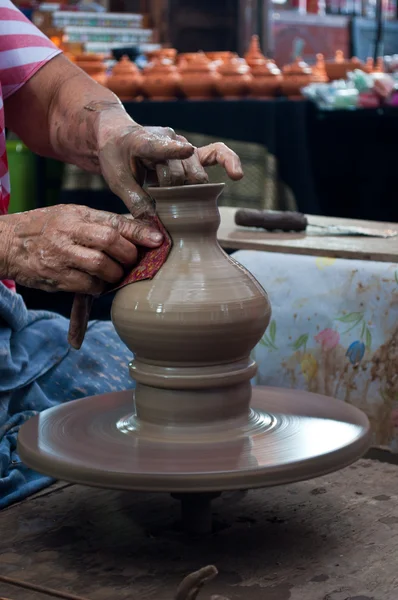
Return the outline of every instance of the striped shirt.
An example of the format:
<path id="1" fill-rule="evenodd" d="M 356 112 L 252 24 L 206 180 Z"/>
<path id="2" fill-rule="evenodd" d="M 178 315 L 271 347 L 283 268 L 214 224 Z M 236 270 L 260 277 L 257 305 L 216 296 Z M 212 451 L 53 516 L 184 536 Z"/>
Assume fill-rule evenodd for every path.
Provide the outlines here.
<path id="1" fill-rule="evenodd" d="M 0 214 L 7 214 L 10 197 L 10 185 L 6 149 L 4 109 L 3 100 L 8 98 L 27 82 L 43 65 L 60 52 L 45 35 L 38 30 L 15 6 L 10 0 L 0 0 Z M 8 288 L 15 289 L 14 283 L 9 281 L 2 281 Z"/>

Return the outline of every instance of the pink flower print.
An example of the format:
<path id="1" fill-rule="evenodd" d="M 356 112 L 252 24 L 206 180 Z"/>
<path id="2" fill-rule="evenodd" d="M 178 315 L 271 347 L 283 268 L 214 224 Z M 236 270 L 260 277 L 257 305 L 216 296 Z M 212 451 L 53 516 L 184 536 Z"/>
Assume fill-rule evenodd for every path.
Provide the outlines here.
<path id="1" fill-rule="evenodd" d="M 340 334 L 336 331 L 330 328 L 326 328 L 320 332 L 314 337 L 315 341 L 321 344 L 324 350 L 330 350 L 334 348 L 339 344 L 340 338 Z"/>

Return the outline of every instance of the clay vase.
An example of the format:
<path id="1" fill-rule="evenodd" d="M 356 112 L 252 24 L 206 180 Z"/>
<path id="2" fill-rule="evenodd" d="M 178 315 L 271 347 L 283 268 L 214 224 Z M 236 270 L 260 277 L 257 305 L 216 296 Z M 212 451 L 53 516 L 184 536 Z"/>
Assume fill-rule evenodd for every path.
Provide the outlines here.
<path id="1" fill-rule="evenodd" d="M 81 68 L 85 72 L 93 79 L 102 85 L 106 86 L 107 80 L 106 70 L 106 66 L 104 62 L 104 55 L 98 54 L 85 53 L 81 53 L 75 57 L 75 64 Z"/>
<path id="2" fill-rule="evenodd" d="M 320 83 L 324 83 L 328 81 L 328 78 L 325 65 L 324 55 L 320 53 L 316 55 L 316 63 L 312 70 L 313 74 L 313 81 L 319 82 Z"/>
<path id="3" fill-rule="evenodd" d="M 299 57 L 291 64 L 283 67 L 283 79 L 281 83 L 281 88 L 282 94 L 292 99 L 297 99 L 302 98 L 301 89 L 310 83 L 314 80 L 311 67 Z"/>
<path id="4" fill-rule="evenodd" d="M 193 100 L 202 100 L 212 98 L 215 94 L 215 86 L 220 76 L 216 71 L 214 64 L 209 60 L 203 52 L 199 52 L 194 60 L 182 62 L 179 69 L 181 79 L 180 88 L 185 96 Z"/>
<path id="5" fill-rule="evenodd" d="M 143 79 L 141 87 L 145 96 L 155 100 L 169 100 L 174 99 L 178 95 L 181 78 L 177 68 L 169 59 L 159 58 L 147 66 L 143 74 Z"/>
<path id="6" fill-rule="evenodd" d="M 147 59 L 151 62 L 156 59 L 160 58 L 164 58 L 169 60 L 173 63 L 175 63 L 177 55 L 177 50 L 173 48 L 163 48 L 155 50 L 148 52 L 146 54 Z"/>
<path id="7" fill-rule="evenodd" d="M 212 61 L 217 69 L 224 64 L 224 62 L 228 61 L 230 58 L 237 57 L 236 53 L 231 52 L 227 51 L 221 51 L 217 52 L 206 52 L 206 55 L 209 60 Z"/>
<path id="8" fill-rule="evenodd" d="M 122 100 L 128 100 L 137 96 L 139 91 L 142 80 L 138 67 L 126 56 L 122 56 L 118 63 L 114 67 L 111 74 L 107 80 L 107 87 L 113 92 Z"/>
<path id="9" fill-rule="evenodd" d="M 348 72 L 358 69 L 365 70 L 366 68 L 365 64 L 361 62 L 358 58 L 354 57 L 350 59 L 345 59 L 344 54 L 341 50 L 336 50 L 335 57 L 334 61 L 326 61 L 325 66 L 327 75 L 329 80 L 331 81 L 343 79 L 346 79 Z"/>
<path id="10" fill-rule="evenodd" d="M 119 336 L 134 355 L 129 372 L 136 382 L 135 398 L 136 414 L 131 418 L 151 424 L 174 426 L 205 425 L 213 428 L 226 419 L 247 419 L 251 394 L 251 379 L 256 371 L 256 366 L 250 355 L 253 348 L 260 340 L 269 322 L 271 312 L 267 294 L 253 276 L 224 252 L 217 242 L 217 232 L 220 222 L 217 200 L 223 188 L 223 183 L 148 189 L 156 203 L 158 215 L 171 236 L 173 244 L 167 260 L 152 280 L 144 280 L 128 285 L 117 292 L 112 305 L 112 320 Z"/>
<path id="11" fill-rule="evenodd" d="M 250 86 L 250 96 L 260 99 L 267 99 L 276 96 L 280 88 L 280 84 L 282 80 L 281 72 L 274 62 L 266 58 L 262 53 L 259 44 L 259 39 L 257 35 L 253 35 L 251 41 L 249 49 L 245 56 L 245 59 L 251 70 L 252 80 Z"/>
<path id="12" fill-rule="evenodd" d="M 221 77 L 217 82 L 216 85 L 217 92 L 226 99 L 238 99 L 248 94 L 249 92 L 252 81 L 252 77 L 250 73 L 250 68 L 244 59 L 243 59 L 234 56 L 229 58 L 219 67 L 218 71 Z"/>

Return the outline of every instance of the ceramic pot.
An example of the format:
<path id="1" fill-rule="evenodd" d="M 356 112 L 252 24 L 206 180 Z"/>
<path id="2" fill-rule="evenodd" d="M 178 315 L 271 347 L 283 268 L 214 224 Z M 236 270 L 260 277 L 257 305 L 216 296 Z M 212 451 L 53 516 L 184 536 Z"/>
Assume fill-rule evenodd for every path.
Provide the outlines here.
<path id="1" fill-rule="evenodd" d="M 250 73 L 250 68 L 244 59 L 230 56 L 218 70 L 221 77 L 216 84 L 216 89 L 220 95 L 227 99 L 236 99 L 248 94 L 252 81 L 252 77 Z"/>
<path id="2" fill-rule="evenodd" d="M 262 53 L 259 44 L 259 39 L 257 35 L 252 36 L 250 46 L 245 56 L 245 59 L 251 70 L 252 80 L 250 86 L 250 96 L 263 99 L 274 97 L 279 91 L 282 78 L 281 72 L 274 62 L 266 58 Z"/>
<path id="3" fill-rule="evenodd" d="M 282 94 L 292 99 L 298 98 L 302 98 L 301 89 L 310 83 L 314 80 L 311 67 L 299 57 L 291 64 L 287 65 L 283 68 L 283 79 L 281 83 L 281 88 Z"/>
<path id="4" fill-rule="evenodd" d="M 334 61 L 326 61 L 325 66 L 327 75 L 329 80 L 332 81 L 342 79 L 346 79 L 347 73 L 356 69 L 364 70 L 366 69 L 365 64 L 361 62 L 358 58 L 354 57 L 350 59 L 345 59 L 344 54 L 341 50 L 336 50 L 335 57 Z"/>
<path id="5" fill-rule="evenodd" d="M 107 87 L 123 100 L 127 100 L 136 97 L 139 91 L 142 80 L 139 69 L 137 67 L 127 56 L 122 56 L 119 62 L 114 67 L 111 74 L 107 80 Z"/>
<path id="6" fill-rule="evenodd" d="M 174 64 L 177 56 L 177 50 L 174 48 L 160 48 L 157 50 L 152 50 L 152 52 L 146 52 L 146 56 L 149 61 L 151 62 L 154 60 L 158 58 L 166 58 L 169 60 Z"/>
<path id="7" fill-rule="evenodd" d="M 177 59 L 177 63 L 179 67 L 182 62 L 185 63 L 190 62 L 196 60 L 198 52 L 194 52 L 192 53 L 182 53 L 178 54 Z"/>
<path id="8" fill-rule="evenodd" d="M 75 64 L 81 68 L 85 72 L 93 79 L 102 85 L 106 86 L 107 79 L 106 70 L 106 66 L 104 62 L 104 55 L 98 54 L 84 53 L 80 53 L 75 58 Z"/>
<path id="9" fill-rule="evenodd" d="M 375 64 L 373 58 L 370 57 L 366 59 L 364 71 L 369 74 L 378 73 L 385 73 L 384 58 L 382 57 L 378 57 Z"/>
<path id="10" fill-rule="evenodd" d="M 270 319 L 270 306 L 267 295 L 253 276 L 224 252 L 218 244 L 216 235 L 220 220 L 217 201 L 224 184 L 204 184 L 166 188 L 149 188 L 149 193 L 156 202 L 157 212 L 172 239 L 173 243 L 168 259 L 152 280 L 143 280 L 127 286 L 118 291 L 112 304 L 112 321 L 120 338 L 135 355 L 129 371 L 136 382 L 135 398 L 137 419 L 153 423 L 166 423 L 170 426 L 182 424 L 214 423 L 224 418 L 247 418 L 251 393 L 250 381 L 257 367 L 250 357 L 251 350 L 259 342 Z"/>
<path id="11" fill-rule="evenodd" d="M 216 83 L 219 80 L 220 76 L 216 71 L 214 64 L 208 59 L 204 53 L 199 52 L 194 60 L 182 62 L 179 69 L 181 78 L 180 88 L 185 96 L 193 100 L 199 100 L 208 99 L 214 96 Z"/>
<path id="12" fill-rule="evenodd" d="M 206 55 L 208 59 L 214 63 L 214 65 L 217 69 L 222 66 L 225 62 L 229 60 L 230 58 L 237 57 L 237 54 L 232 52 L 225 51 L 221 51 L 219 52 L 206 52 Z"/>
<path id="13" fill-rule="evenodd" d="M 151 99 L 162 100 L 168 100 L 173 99 L 178 95 L 181 78 L 176 66 L 168 59 L 158 58 L 146 68 L 143 74 L 142 89 L 145 95 Z"/>
<path id="14" fill-rule="evenodd" d="M 316 63 L 312 70 L 313 74 L 313 81 L 320 82 L 318 83 L 323 83 L 328 81 L 328 78 L 326 70 L 324 57 L 323 54 L 318 53 L 316 56 Z"/>

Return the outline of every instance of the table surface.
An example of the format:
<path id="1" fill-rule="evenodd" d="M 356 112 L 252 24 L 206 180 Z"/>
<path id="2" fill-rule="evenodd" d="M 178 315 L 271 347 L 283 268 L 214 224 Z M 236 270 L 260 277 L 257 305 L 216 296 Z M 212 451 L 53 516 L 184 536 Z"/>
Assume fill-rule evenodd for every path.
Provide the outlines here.
<path id="1" fill-rule="evenodd" d="M 69 484 L 58 484 L 21 503 L 0 512 L 0 575 L 45 586 L 91 600 L 172 600 L 177 586 L 185 575 L 208 564 L 215 564 L 220 575 L 202 591 L 197 600 L 208 600 L 213 593 L 234 600 L 389 600 L 396 600 L 398 589 L 397 559 L 398 539 L 398 466 L 367 460 L 362 460 L 345 470 L 312 481 L 250 492 L 244 498 L 227 495 L 213 502 L 217 532 L 207 538 L 186 538 L 178 531 L 178 503 L 167 495 L 141 494 L 92 489 Z M 13 600 L 43 600 L 46 596 L 3 583 L 0 578 L 0 596 Z"/>
<path id="2" fill-rule="evenodd" d="M 344 258 L 362 260 L 371 260 L 398 263 L 398 236 L 387 238 L 380 238 L 334 235 L 326 235 L 313 228 L 309 227 L 307 232 L 293 233 L 269 232 L 239 227 L 234 222 L 235 213 L 237 209 L 232 207 L 220 207 L 221 223 L 218 234 L 219 243 L 225 248 L 232 249 L 246 249 L 337 258 Z M 398 223 L 385 223 L 308 215 L 309 223 L 325 226 L 354 226 L 370 228 L 376 230 L 391 229 L 398 232 Z"/>

